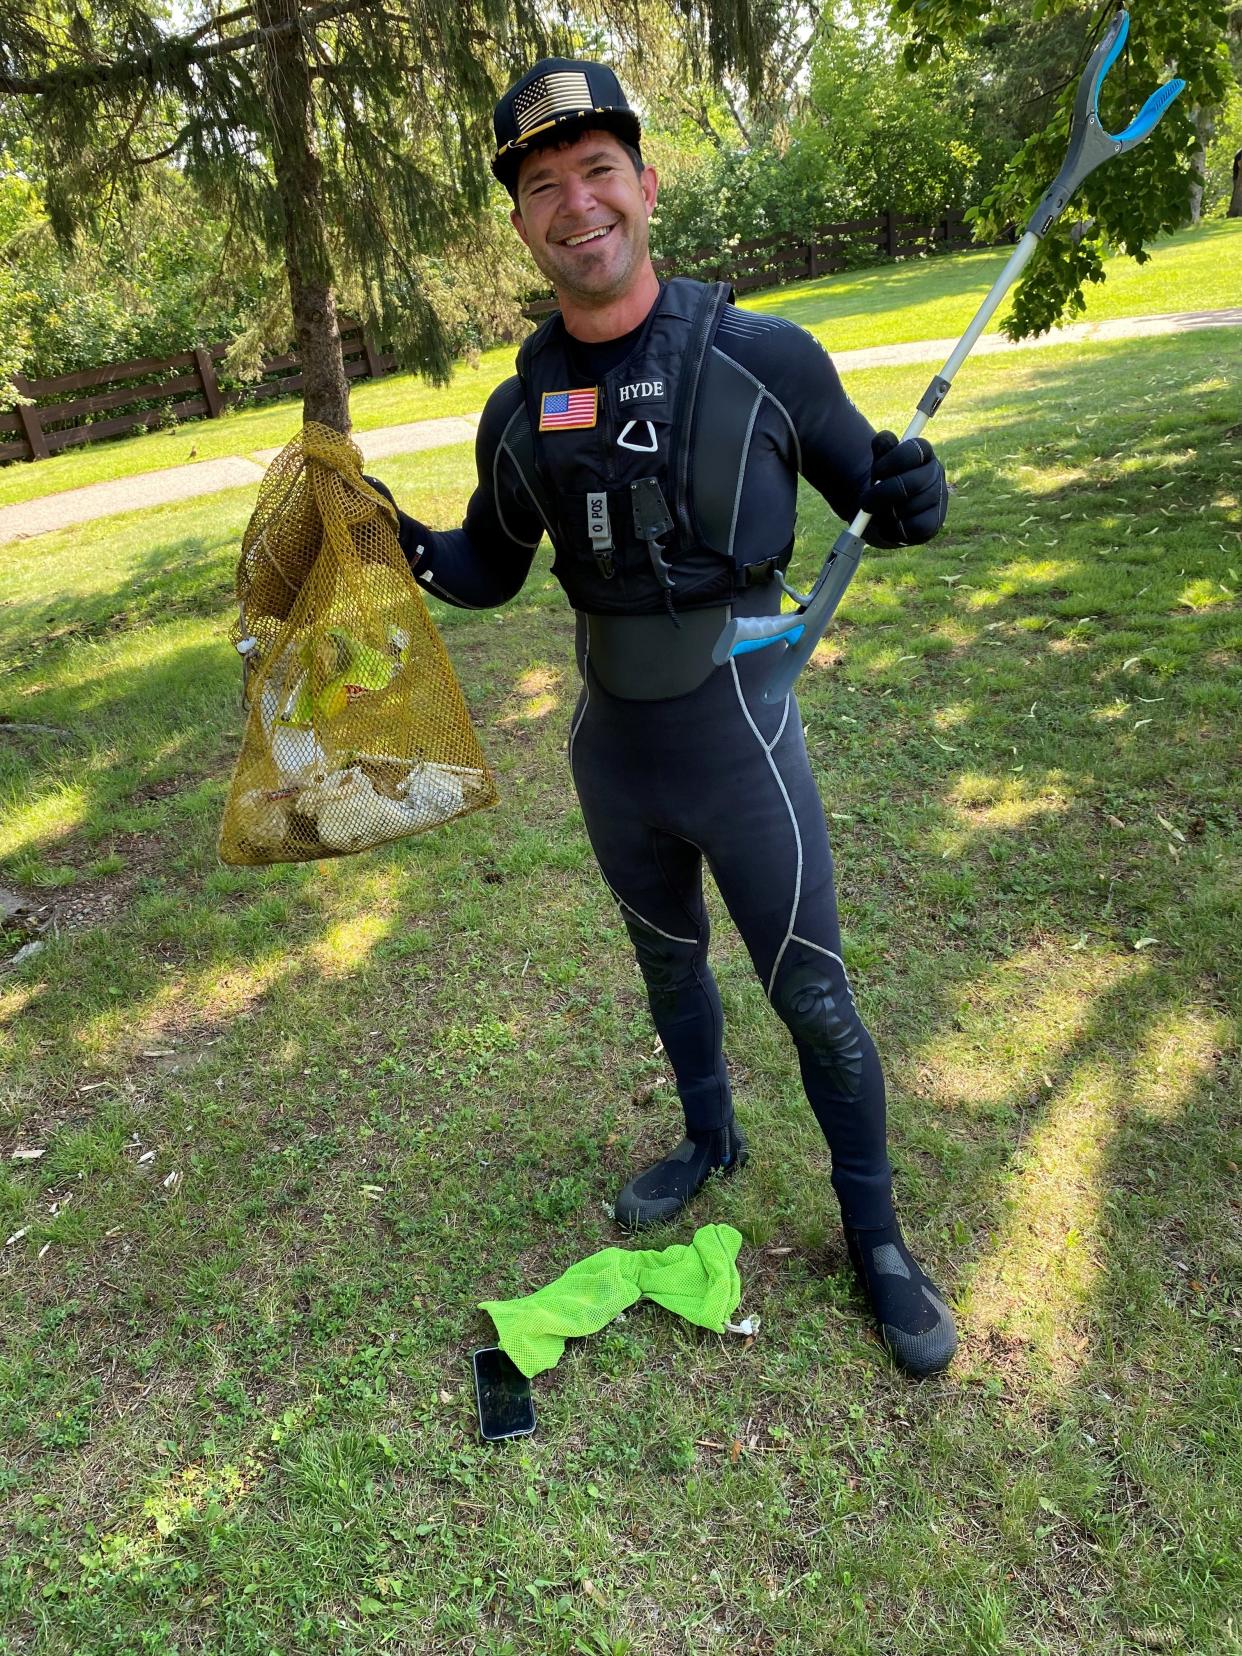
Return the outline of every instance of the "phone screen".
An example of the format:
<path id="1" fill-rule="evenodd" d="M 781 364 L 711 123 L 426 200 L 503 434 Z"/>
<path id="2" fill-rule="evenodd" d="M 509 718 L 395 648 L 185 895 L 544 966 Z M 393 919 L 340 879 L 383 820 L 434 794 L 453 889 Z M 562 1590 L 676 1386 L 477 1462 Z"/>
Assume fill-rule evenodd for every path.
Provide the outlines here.
<path id="1" fill-rule="evenodd" d="M 534 1407 L 529 1381 L 499 1347 L 478 1349 L 473 1355 L 480 1427 L 484 1439 L 493 1440 L 532 1433 L 535 1429 Z"/>

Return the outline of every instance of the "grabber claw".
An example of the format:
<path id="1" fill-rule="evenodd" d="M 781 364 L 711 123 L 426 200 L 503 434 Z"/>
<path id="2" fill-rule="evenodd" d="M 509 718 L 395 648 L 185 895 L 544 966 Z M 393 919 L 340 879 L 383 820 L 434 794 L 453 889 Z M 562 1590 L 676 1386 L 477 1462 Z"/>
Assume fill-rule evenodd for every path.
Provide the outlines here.
<path id="1" fill-rule="evenodd" d="M 1120 8 L 1088 61 L 1081 78 L 1072 115 L 1069 146 L 1064 163 L 1025 227 L 1040 238 L 1063 210 L 1077 187 L 1103 162 L 1130 149 L 1145 139 L 1186 84 L 1181 78 L 1173 78 L 1150 95 L 1133 121 L 1121 133 L 1111 134 L 1103 127 L 1098 108 L 1099 94 L 1109 72 L 1124 46 L 1129 31 L 1129 14 Z"/>

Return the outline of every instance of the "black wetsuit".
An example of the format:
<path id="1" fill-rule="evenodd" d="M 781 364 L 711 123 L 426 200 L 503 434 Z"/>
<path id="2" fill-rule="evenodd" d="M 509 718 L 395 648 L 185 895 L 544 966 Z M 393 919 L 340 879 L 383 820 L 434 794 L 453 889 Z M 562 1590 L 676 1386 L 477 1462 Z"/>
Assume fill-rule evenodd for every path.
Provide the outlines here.
<path id="1" fill-rule="evenodd" d="M 847 1225 L 873 1230 L 892 1221 L 883 1075 L 874 1047 L 857 1013 L 843 962 L 824 812 L 809 767 L 796 699 L 765 708 L 755 689 L 766 662 L 762 651 L 712 669 L 709 651 L 723 612 L 685 612 L 679 629 L 664 615 L 579 617 L 577 654 L 584 683 L 569 737 L 571 766 L 593 850 L 627 924 L 692 1133 L 720 1127 L 732 1114 L 719 996 L 707 962 L 708 926 L 700 884 L 706 858 L 772 1004 L 794 1035 L 806 1092 L 832 1151 L 832 1179 Z M 766 390 L 757 408 L 735 507 L 736 536 L 750 559 L 788 556 L 788 546 L 769 545 L 773 525 L 790 522 L 790 493 L 800 472 L 846 521 L 854 515 L 871 473 L 873 428 L 847 396 L 826 353 L 812 336 L 789 322 L 725 307 L 713 344 Z M 402 543 L 423 588 L 455 606 L 488 608 L 513 598 L 526 578 L 545 527 L 508 436 L 524 399 L 516 377 L 494 391 L 480 421 L 476 449 L 479 482 L 461 529 L 438 533 L 402 515 Z M 640 331 L 603 345 L 572 344 L 574 362 L 588 385 L 622 362 Z M 779 588 L 770 580 L 739 595 L 734 607 L 769 614 L 779 608 Z M 674 675 L 661 694 L 651 646 L 654 627 L 665 661 L 695 654 L 694 671 Z M 905 540 L 901 522 L 877 517 L 867 538 L 884 545 Z M 625 673 L 628 641 L 645 660 L 641 678 Z"/>

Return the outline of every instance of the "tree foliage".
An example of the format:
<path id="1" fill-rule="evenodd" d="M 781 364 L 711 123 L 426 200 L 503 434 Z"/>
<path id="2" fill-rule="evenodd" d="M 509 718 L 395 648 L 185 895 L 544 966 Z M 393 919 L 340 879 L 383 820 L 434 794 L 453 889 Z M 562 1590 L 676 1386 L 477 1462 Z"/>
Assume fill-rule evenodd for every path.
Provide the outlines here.
<path id="1" fill-rule="evenodd" d="M 1126 50 L 1105 81 L 1100 103 L 1101 120 L 1110 131 L 1124 128 L 1155 86 L 1177 73 L 1188 85 L 1149 138 L 1126 156 L 1100 167 L 1082 186 L 1072 207 L 1050 228 L 1018 287 L 1006 329 L 1014 338 L 1040 332 L 1084 308 L 1083 284 L 1103 280 L 1105 254 L 1116 248 L 1144 262 L 1149 241 L 1186 223 L 1199 141 L 1195 113 L 1219 109 L 1233 80 L 1226 37 L 1227 9 L 1219 0 L 1146 0 L 1133 10 Z M 1048 0 L 1041 17 L 1069 31 L 1077 49 L 1063 84 L 1056 90 L 1048 120 L 1024 140 L 999 183 L 983 199 L 976 216 L 977 232 L 995 238 L 1009 222 L 1023 223 L 1064 160 L 1078 75 L 1115 11 L 1113 5 L 1084 4 L 1082 0 Z M 893 0 L 893 19 L 906 32 L 905 62 L 913 69 L 930 66 L 957 42 L 977 41 L 998 25 L 1015 27 L 1012 0 Z M 1047 88 L 1039 63 L 1028 70 L 1034 85 Z M 1039 37 L 1027 30 L 1028 46 Z"/>
<path id="2" fill-rule="evenodd" d="M 241 330 L 231 367 L 252 372 L 265 348 L 284 349 L 292 335 L 289 264 L 394 344 L 403 363 L 440 375 L 454 354 L 511 334 L 530 275 L 486 169 L 494 95 L 541 51 L 559 49 L 610 59 L 645 114 L 646 149 L 663 174 L 655 247 L 676 256 L 775 231 L 898 209 L 928 214 L 982 200 L 978 227 L 989 237 L 1025 215 L 1058 167 L 1077 73 L 1107 15 L 1078 0 L 896 0 L 905 46 L 888 25 L 887 0 L 570 0 L 555 17 L 542 0 L 250 0 L 177 0 L 0 0 L 0 370 L 50 373 L 130 350 L 158 355 Z M 1142 252 L 1153 235 L 1183 221 L 1197 137 L 1215 121 L 1205 211 L 1228 197 L 1238 102 L 1223 45 L 1224 12 L 1212 0 L 1146 0 L 1133 18 L 1130 50 L 1108 79 L 1105 119 L 1127 120 L 1150 87 L 1175 68 L 1192 83 L 1150 141 L 1090 179 L 1076 207 L 1051 233 L 1021 288 L 1011 332 L 1031 332 L 1080 306 L 1083 282 L 1098 279 L 1106 249 Z M 299 55 L 305 61 L 305 102 L 282 137 L 277 118 Z M 318 228 L 310 252 L 289 234 L 310 201 Z"/>
<path id="3" fill-rule="evenodd" d="M 1018 140 L 985 100 L 976 100 L 979 75 L 974 52 L 959 46 L 945 59 L 916 74 L 903 66 L 899 40 L 887 26 L 887 8 L 875 0 L 837 0 L 810 40 L 805 78 L 771 137 L 763 144 L 739 145 L 737 131 L 707 143 L 684 121 L 676 134 L 657 134 L 647 146 L 661 169 L 663 182 L 655 230 L 659 251 L 683 258 L 692 251 L 780 230 L 793 231 L 845 220 L 873 217 L 891 209 L 936 219 L 946 207 L 966 207 L 995 182 Z"/>
<path id="4" fill-rule="evenodd" d="M 579 49 L 611 63 L 629 92 L 643 108 L 646 130 L 695 142 L 705 140 L 710 147 L 782 147 L 805 105 L 807 63 L 818 40 L 830 25 L 834 0 L 753 0 L 762 50 L 750 76 L 719 72 L 690 13 L 663 0 L 634 0 L 632 5 L 619 9 L 611 0 L 580 0 Z"/>
<path id="5" fill-rule="evenodd" d="M 489 193 L 487 120 L 506 41 L 544 37 L 527 0 L 465 0 L 449 8 L 412 0 L 391 8 L 372 0 L 329 0 L 281 9 L 265 0 L 221 12 L 194 0 L 185 32 L 171 33 L 161 0 L 97 0 L 88 13 L 56 0 L 36 0 L 39 28 L 25 28 L 23 0 L 0 0 L 1 86 L 16 102 L 45 187 L 48 216 L 63 245 L 90 234 L 118 197 L 135 204 L 150 166 L 172 158 L 205 206 L 253 251 L 282 258 L 301 279 L 355 289 L 369 319 L 406 361 L 439 376 L 448 370 L 451 341 L 431 302 L 420 256 L 439 253 L 482 213 Z M 282 133 L 280 95 L 293 90 L 290 62 L 269 48 L 295 42 L 308 79 L 308 108 L 291 112 Z M 299 238 L 298 219 L 320 218 Z"/>
<path id="6" fill-rule="evenodd" d="M 225 224 L 205 211 L 180 174 L 165 165 L 151 169 L 143 196 L 124 213 L 112 213 L 69 255 L 56 244 L 40 196 L 16 158 L 0 153 L 0 349 L 0 401 L 4 377 L 18 368 L 32 378 L 75 372 L 107 361 L 164 356 L 241 332 L 261 307 L 264 288 L 274 273 L 270 265 L 255 265 L 245 257 L 246 248 L 228 244 Z"/>
<path id="7" fill-rule="evenodd" d="M 809 103 L 814 123 L 829 139 L 837 168 L 847 181 L 846 214 L 868 215 L 885 209 L 936 216 L 944 207 L 965 207 L 977 200 L 981 189 L 996 178 L 1012 145 L 1001 123 L 976 110 L 975 87 L 979 70 L 975 53 L 959 47 L 914 74 L 902 61 L 899 41 L 885 26 L 880 8 L 861 4 L 851 8 L 818 46 L 813 58 Z"/>

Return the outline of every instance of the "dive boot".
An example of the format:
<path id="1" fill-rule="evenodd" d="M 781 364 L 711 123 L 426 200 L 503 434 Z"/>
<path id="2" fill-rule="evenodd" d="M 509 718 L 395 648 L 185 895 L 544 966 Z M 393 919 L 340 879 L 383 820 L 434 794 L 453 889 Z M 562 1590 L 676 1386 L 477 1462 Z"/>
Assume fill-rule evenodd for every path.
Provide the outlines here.
<path id="1" fill-rule="evenodd" d="M 935 1284 L 927 1277 L 908 1250 L 895 1219 L 886 1228 L 862 1230 L 844 1227 L 848 1254 L 874 1316 L 880 1338 L 896 1363 L 914 1377 L 925 1377 L 945 1369 L 956 1351 L 957 1337 L 953 1317 Z"/>
<path id="2" fill-rule="evenodd" d="M 735 1118 L 719 1129 L 689 1134 L 670 1154 L 634 1177 L 617 1196 L 614 1209 L 617 1222 L 628 1230 L 638 1230 L 677 1218 L 712 1175 L 729 1176 L 748 1160 L 748 1144 Z"/>

